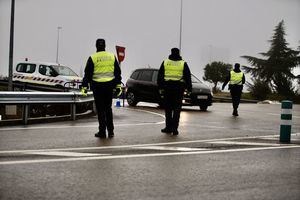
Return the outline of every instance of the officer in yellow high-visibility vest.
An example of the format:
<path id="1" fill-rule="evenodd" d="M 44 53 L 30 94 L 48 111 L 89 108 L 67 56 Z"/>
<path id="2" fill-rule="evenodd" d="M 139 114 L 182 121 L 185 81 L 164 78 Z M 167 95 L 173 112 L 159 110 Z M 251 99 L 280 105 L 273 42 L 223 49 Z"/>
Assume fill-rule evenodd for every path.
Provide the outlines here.
<path id="1" fill-rule="evenodd" d="M 85 68 L 85 72 L 82 85 L 82 91 L 83 95 L 86 95 L 86 91 L 89 85 L 93 93 L 95 101 L 97 111 L 98 115 L 99 127 L 99 132 L 95 134 L 95 137 L 106 138 L 106 129 L 108 132 L 108 137 L 114 137 L 114 129 L 112 109 L 112 100 L 114 92 L 119 97 L 121 93 L 121 72 L 119 64 L 116 58 L 112 53 L 105 51 L 105 47 L 106 47 L 104 39 L 97 39 L 96 46 L 97 52 L 93 54 L 89 57 Z"/>
<path id="2" fill-rule="evenodd" d="M 159 70 L 157 82 L 160 90 L 160 92 L 163 97 L 164 106 L 165 110 L 165 114 L 166 120 L 165 118 L 166 127 L 160 131 L 162 132 L 167 133 L 173 133 L 173 135 L 179 135 L 178 129 L 183 96 L 185 89 L 190 94 L 192 90 L 191 77 L 190 69 L 187 64 L 180 55 L 180 52 L 178 48 L 171 48 L 171 54 L 168 59 L 164 60 Z"/>
<path id="3" fill-rule="evenodd" d="M 243 84 L 245 84 L 245 77 L 243 72 L 241 72 L 239 63 L 235 63 L 234 68 L 235 69 L 231 70 L 229 75 L 223 84 L 222 89 L 223 91 L 228 82 L 229 82 L 229 89 L 231 94 L 232 100 L 233 111 L 232 115 L 234 116 L 238 116 L 238 109 L 242 92 L 243 88 Z"/>

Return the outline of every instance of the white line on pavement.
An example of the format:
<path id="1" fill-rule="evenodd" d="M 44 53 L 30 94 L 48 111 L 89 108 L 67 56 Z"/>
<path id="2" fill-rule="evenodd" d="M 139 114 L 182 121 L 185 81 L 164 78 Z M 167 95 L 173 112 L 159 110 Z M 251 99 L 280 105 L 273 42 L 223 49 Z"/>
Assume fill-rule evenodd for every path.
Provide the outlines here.
<path id="1" fill-rule="evenodd" d="M 76 128 L 98 128 L 99 125 L 98 124 L 94 124 L 94 125 L 75 125 L 63 126 L 53 126 L 35 127 L 27 127 L 9 128 L 0 128 L 0 131 L 7 131 L 24 130 L 30 130 L 47 129 L 59 129 Z M 139 126 L 150 125 L 154 125 L 163 124 L 164 122 L 165 121 L 161 121 L 159 122 L 140 123 L 132 124 L 117 124 L 113 125 L 116 127 L 129 126 Z"/>
<path id="2" fill-rule="evenodd" d="M 207 143 L 214 144 L 221 144 L 236 145 L 241 145 L 256 146 L 281 146 L 281 144 L 268 143 L 252 142 L 247 142 L 231 141 L 217 141 L 213 142 L 209 142 Z"/>
<path id="3" fill-rule="evenodd" d="M 176 147 L 160 146 L 144 146 L 142 147 L 132 147 L 135 149 L 141 149 L 154 150 L 158 150 L 175 151 L 181 151 L 185 152 L 190 151 L 206 151 L 211 149 L 205 148 L 196 148 L 180 147 Z"/>
<path id="4" fill-rule="evenodd" d="M 249 139 L 275 137 L 279 135 L 267 135 L 265 136 L 260 136 L 242 137 L 224 138 L 216 139 L 196 140 L 185 141 L 169 142 L 159 143 L 139 144 L 129 145 L 109 146 L 91 147 L 87 147 L 67 148 L 48 149 L 28 150 L 14 150 L 0 151 L 0 154 L 15 153 L 33 152 L 44 151 L 67 151 L 86 150 L 105 149 L 110 149 L 129 148 L 137 147 L 150 146 L 169 145 L 183 144 L 200 143 L 204 143 L 218 141 L 230 140 Z M 283 145 L 287 145 L 289 144 L 285 144 Z M 296 135 L 294 134 L 293 134 L 291 135 Z"/>
<path id="5" fill-rule="evenodd" d="M 73 157 L 89 157 L 93 156 L 93 157 L 97 156 L 112 155 L 110 154 L 106 154 L 90 153 L 82 153 L 72 152 L 56 151 L 46 151 L 40 152 L 42 151 L 35 151 L 37 152 L 31 151 L 33 152 L 25 152 L 22 154 L 37 155 L 41 155 L 52 156 L 56 156 Z"/>
<path id="6" fill-rule="evenodd" d="M 172 156 L 189 155 L 210 154 L 223 153 L 240 152 L 255 151 L 268 150 L 285 149 L 300 148 L 299 144 L 294 146 L 290 146 L 268 147 L 252 148 L 234 149 L 225 150 L 203 151 L 182 152 L 162 153 L 158 153 L 142 154 L 120 155 L 105 156 L 91 157 L 68 158 L 58 159 L 43 159 L 33 160 L 11 161 L 4 161 L 0 162 L 0 165 L 4 165 L 23 164 L 43 163 L 58 162 L 78 161 L 99 160 L 117 159 L 126 158 L 124 159 L 133 158 L 142 158 L 153 157 Z"/>
<path id="7" fill-rule="evenodd" d="M 278 116 L 280 118 L 281 113 L 268 113 L 266 114 Z M 292 118 L 300 118 L 300 116 L 292 115 Z"/>
<path id="8" fill-rule="evenodd" d="M 56 129 L 75 128 L 97 128 L 99 125 L 96 123 L 92 125 L 71 125 L 65 126 L 67 125 L 59 126 L 43 126 L 29 127 L 25 127 L 7 128 L 0 128 L 0 131 L 8 131 L 23 130 L 27 130 L 46 129 Z M 157 125 L 162 124 L 166 121 L 162 120 L 164 121 L 154 122 L 139 123 L 129 124 L 115 124 L 115 127 L 130 126 L 136 126 L 153 125 Z M 165 119 L 165 116 L 159 113 L 157 113 L 145 110 L 137 109 L 124 108 L 124 109 L 129 110 L 133 110 L 141 112 L 143 112 L 159 116 Z"/>

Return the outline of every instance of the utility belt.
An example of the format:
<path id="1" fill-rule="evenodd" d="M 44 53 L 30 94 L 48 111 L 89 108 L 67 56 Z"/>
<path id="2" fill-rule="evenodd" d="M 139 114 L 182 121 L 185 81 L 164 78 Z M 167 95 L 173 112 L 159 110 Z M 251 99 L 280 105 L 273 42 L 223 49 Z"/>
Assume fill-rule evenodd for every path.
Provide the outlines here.
<path id="1" fill-rule="evenodd" d="M 180 81 L 165 81 L 164 84 L 164 86 L 163 86 L 165 90 L 176 90 L 181 91 L 185 89 L 185 83 Z"/>
<path id="2" fill-rule="evenodd" d="M 92 81 L 91 86 L 91 88 L 109 88 L 114 89 L 116 86 L 115 79 L 113 79 L 113 80 L 105 82 L 100 82 Z"/>
<path id="3" fill-rule="evenodd" d="M 231 84 L 229 84 L 228 88 L 229 90 L 234 89 L 243 89 L 243 85 Z"/>

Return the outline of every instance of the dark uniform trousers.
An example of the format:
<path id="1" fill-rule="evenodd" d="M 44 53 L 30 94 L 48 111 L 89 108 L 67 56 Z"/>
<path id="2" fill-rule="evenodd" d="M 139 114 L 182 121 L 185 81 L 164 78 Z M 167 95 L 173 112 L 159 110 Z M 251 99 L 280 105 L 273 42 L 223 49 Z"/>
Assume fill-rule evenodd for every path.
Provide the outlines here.
<path id="1" fill-rule="evenodd" d="M 164 100 L 165 98 L 164 104 L 165 108 L 166 124 L 166 128 L 172 130 L 172 131 L 177 130 L 177 129 L 179 125 L 180 114 L 182 105 L 183 94 L 184 90 L 180 88 L 181 89 L 173 89 L 167 88 L 165 89 L 165 93 Z"/>
<path id="2" fill-rule="evenodd" d="M 235 110 L 238 109 L 241 97 L 242 91 L 242 86 L 238 85 L 230 85 L 230 91 L 232 99 L 233 110 L 234 108 Z"/>
<path id="3" fill-rule="evenodd" d="M 113 88 L 114 90 L 113 84 L 107 83 L 97 83 L 93 85 L 93 92 L 97 111 L 98 115 L 99 127 L 99 132 L 105 132 L 107 128 L 108 132 L 112 132 L 114 129 L 113 121 L 112 106 Z"/>

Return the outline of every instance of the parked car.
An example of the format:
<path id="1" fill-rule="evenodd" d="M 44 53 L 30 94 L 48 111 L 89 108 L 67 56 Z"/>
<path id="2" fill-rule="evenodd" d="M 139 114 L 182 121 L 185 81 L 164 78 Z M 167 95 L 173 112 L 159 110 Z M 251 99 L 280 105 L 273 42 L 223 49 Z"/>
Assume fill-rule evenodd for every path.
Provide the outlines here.
<path id="1" fill-rule="evenodd" d="M 79 84 L 81 84 L 82 78 L 77 75 L 72 69 L 66 66 L 54 63 L 38 62 L 34 62 L 24 61 L 26 62 L 21 62 L 17 64 L 13 74 L 13 81 L 22 82 L 45 85 L 60 87 L 69 87 L 78 88 Z"/>
<path id="2" fill-rule="evenodd" d="M 127 101 L 130 106 L 135 106 L 139 102 L 146 102 L 157 103 L 161 106 L 163 106 L 163 102 L 160 96 L 157 81 L 158 69 L 150 68 L 140 68 L 142 69 L 137 69 L 132 73 L 130 77 L 127 81 L 126 86 L 127 89 L 126 96 Z M 199 106 L 201 111 L 206 111 L 208 107 L 212 105 L 212 93 L 210 88 L 199 80 L 199 79 L 192 74 L 192 92 L 190 96 L 184 94 L 183 105 Z"/>

